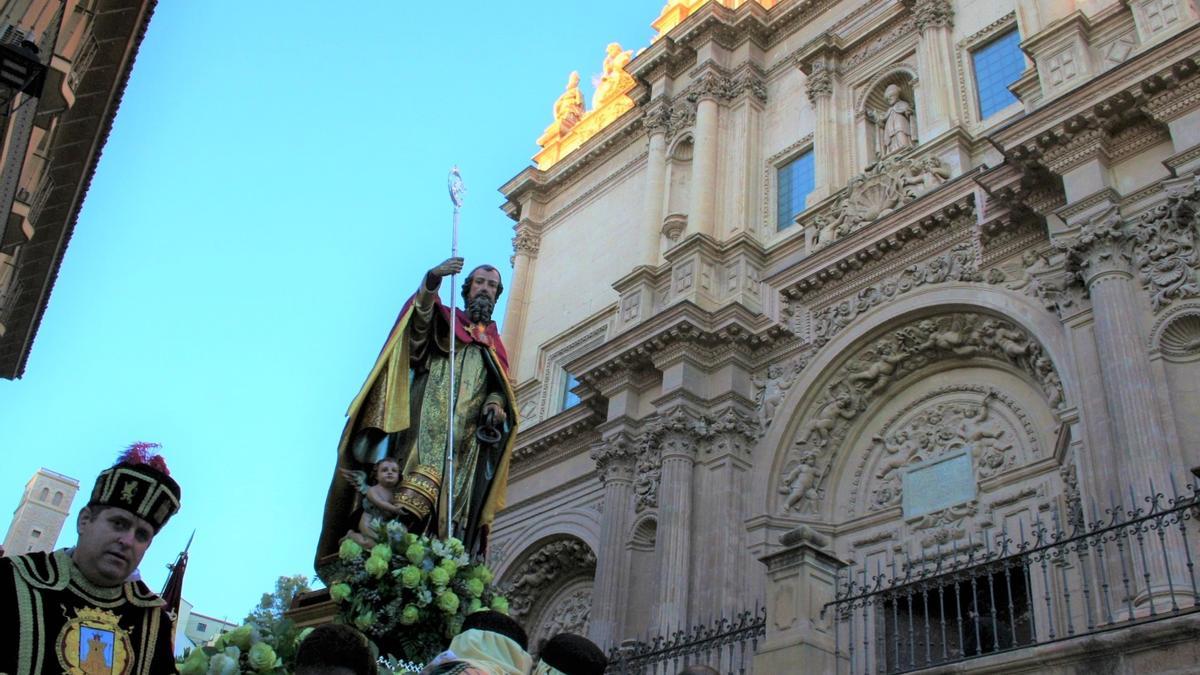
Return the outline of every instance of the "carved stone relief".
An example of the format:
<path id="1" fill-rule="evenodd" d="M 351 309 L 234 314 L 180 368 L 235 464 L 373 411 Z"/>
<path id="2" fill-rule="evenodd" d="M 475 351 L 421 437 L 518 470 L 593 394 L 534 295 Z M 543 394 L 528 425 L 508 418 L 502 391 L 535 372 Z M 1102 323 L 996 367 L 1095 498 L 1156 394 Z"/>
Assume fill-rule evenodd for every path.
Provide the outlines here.
<path id="1" fill-rule="evenodd" d="M 995 268 L 988 273 L 996 273 L 988 278 L 989 283 L 998 284 L 1003 283 L 1006 288 L 1037 299 L 1048 310 L 1055 311 L 1061 316 L 1067 309 L 1078 305 L 1081 299 L 1081 291 L 1075 283 L 1076 275 L 1066 269 L 1066 257 L 1062 253 L 1051 251 L 1041 252 L 1031 250 L 1023 253 L 1018 264 L 1007 271 Z"/>
<path id="2" fill-rule="evenodd" d="M 908 156 L 891 156 L 877 163 L 850 179 L 846 192 L 835 204 L 830 215 L 817 217 L 815 223 L 818 228 L 817 246 L 824 246 L 838 238 L 845 236 L 880 218 L 884 217 L 943 183 L 949 176 L 949 170 L 938 157 L 915 158 Z"/>
<path id="3" fill-rule="evenodd" d="M 1166 356 L 1179 358 L 1193 356 L 1200 352 L 1200 313 L 1189 312 L 1172 319 L 1164 328 L 1159 340 L 1159 347 Z"/>
<path id="4" fill-rule="evenodd" d="M 1197 279 L 1195 268 L 1200 259 L 1196 247 L 1197 228 L 1200 224 L 1200 178 L 1194 178 L 1190 188 L 1171 195 L 1166 202 L 1145 213 L 1132 229 L 1131 236 L 1134 242 L 1133 264 L 1143 285 L 1150 293 L 1152 307 L 1157 310 L 1175 300 L 1200 295 L 1200 283 Z"/>
<path id="5" fill-rule="evenodd" d="M 798 376 L 808 364 L 808 354 L 794 357 L 786 361 L 769 365 L 764 376 L 753 378 L 753 383 L 756 389 L 755 404 L 761 429 L 765 431 L 771 424 L 779 407 Z"/>
<path id="6" fill-rule="evenodd" d="M 895 329 L 891 333 L 866 344 L 833 371 L 807 412 L 783 464 L 783 472 L 777 490 L 785 498 L 780 500 L 780 511 L 803 512 L 810 503 L 823 499 L 822 483 L 852 424 L 867 407 L 900 379 L 930 365 L 956 359 L 997 363 L 1021 372 L 1038 384 L 1051 410 L 1063 404 L 1062 382 L 1048 356 L 1040 344 L 1020 327 L 1004 319 L 978 313 L 957 313 L 922 319 Z"/>
<path id="7" fill-rule="evenodd" d="M 976 475 L 980 480 L 997 474 L 1021 462 L 1022 457 L 1036 457 L 1040 452 L 1035 424 L 1012 397 L 995 387 L 984 385 L 950 385 L 938 388 L 906 406 L 886 421 L 862 453 L 853 473 L 847 508 L 848 515 L 859 513 L 859 495 L 864 494 L 868 511 L 882 509 L 885 498 L 888 506 L 900 503 L 903 496 L 899 472 L 906 465 L 940 457 L 981 441 L 981 451 L 972 451 Z"/>
<path id="8" fill-rule="evenodd" d="M 982 281 L 982 276 L 977 267 L 975 250 L 970 243 L 962 243 L 943 254 L 926 261 L 913 265 L 884 281 L 861 290 L 855 296 L 824 308 L 813 314 L 811 322 L 812 340 L 818 347 L 822 346 L 847 326 L 859 315 L 883 303 L 923 285 L 955 281 L 968 282 Z"/>
<path id="9" fill-rule="evenodd" d="M 913 532 L 922 534 L 919 543 L 923 549 L 933 548 L 950 544 L 967 536 L 964 520 L 975 515 L 979 509 L 976 500 L 967 503 L 947 508 L 937 512 L 924 515 L 909 522 L 909 527 Z"/>
<path id="10" fill-rule="evenodd" d="M 654 433 L 646 433 L 637 439 L 637 458 L 636 471 L 633 485 L 635 497 L 635 509 L 637 513 L 658 507 L 658 491 L 661 480 L 661 457 L 658 439 Z"/>
<path id="11" fill-rule="evenodd" d="M 550 586 L 555 582 L 577 574 L 585 574 L 593 577 L 596 564 L 596 556 L 584 542 L 573 538 L 567 538 L 550 542 L 528 557 L 520 567 L 514 571 L 505 591 L 510 603 L 510 615 L 519 620 L 527 617 L 534 604 L 545 595 Z"/>
<path id="12" fill-rule="evenodd" d="M 536 628 L 531 637 L 530 646 L 533 647 L 558 634 L 567 632 L 586 636 L 589 623 L 593 589 L 590 583 L 579 585 L 574 585 L 564 594 L 552 599 L 540 613 L 541 617 Z"/>

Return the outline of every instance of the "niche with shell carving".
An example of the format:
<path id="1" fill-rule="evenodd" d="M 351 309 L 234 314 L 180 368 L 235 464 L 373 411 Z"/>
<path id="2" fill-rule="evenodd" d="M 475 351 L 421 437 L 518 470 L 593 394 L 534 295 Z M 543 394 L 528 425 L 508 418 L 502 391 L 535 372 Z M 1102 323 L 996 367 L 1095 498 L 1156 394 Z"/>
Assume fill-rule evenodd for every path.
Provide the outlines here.
<path id="1" fill-rule="evenodd" d="M 693 142 L 691 136 L 683 136 L 675 142 L 669 150 L 667 169 L 666 215 L 663 223 L 661 245 L 663 252 L 678 242 L 686 229 L 692 177 Z"/>
<path id="2" fill-rule="evenodd" d="M 865 150 L 863 167 L 885 158 L 906 153 L 919 143 L 919 130 L 915 88 L 917 81 L 915 72 L 905 65 L 895 67 L 872 80 L 865 88 L 865 95 L 861 98 L 856 115 L 860 145 Z"/>
<path id="3" fill-rule="evenodd" d="M 1176 313 L 1163 324 L 1157 340 L 1158 351 L 1161 355 L 1170 398 L 1170 408 L 1172 412 L 1183 449 L 1200 447 L 1200 417 L 1185 412 L 1200 409 L 1200 307 L 1194 306 Z"/>

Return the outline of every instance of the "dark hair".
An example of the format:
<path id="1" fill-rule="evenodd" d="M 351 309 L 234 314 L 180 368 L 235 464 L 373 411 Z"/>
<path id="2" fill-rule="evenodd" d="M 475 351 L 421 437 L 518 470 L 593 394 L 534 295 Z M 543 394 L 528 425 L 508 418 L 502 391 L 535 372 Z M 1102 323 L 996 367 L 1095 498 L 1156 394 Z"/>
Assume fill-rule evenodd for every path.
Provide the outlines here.
<path id="1" fill-rule="evenodd" d="M 403 473 L 403 466 L 397 458 L 390 456 L 385 456 L 373 464 L 369 476 L 368 484 L 373 485 L 378 484 L 377 472 L 380 465 L 386 462 L 389 462 L 395 465 L 400 472 Z"/>
<path id="2" fill-rule="evenodd" d="M 363 634 L 348 625 L 331 623 L 318 626 L 300 642 L 296 654 L 295 674 L 299 675 L 337 667 L 348 669 L 356 675 L 376 675 L 378 669 L 366 638 Z"/>
<path id="3" fill-rule="evenodd" d="M 677 674 L 680 675 L 719 675 L 719 671 L 707 665 L 699 664 L 693 664 L 686 667 Z"/>
<path id="4" fill-rule="evenodd" d="M 603 675 L 608 665 L 608 660 L 598 646 L 586 638 L 572 633 L 560 633 L 549 639 L 542 648 L 539 657 L 544 663 L 568 675 Z"/>
<path id="5" fill-rule="evenodd" d="M 524 629 L 513 619 L 506 615 L 496 611 L 488 610 L 483 610 L 469 614 L 465 619 L 462 627 L 463 631 L 474 629 L 497 633 L 513 640 L 524 650 L 528 650 L 528 638 Z"/>
<path id="6" fill-rule="evenodd" d="M 475 273 L 481 270 L 496 272 L 498 277 L 495 300 L 498 301 L 503 291 L 504 287 L 500 276 L 500 272 L 496 267 L 486 264 L 482 264 L 471 270 L 464 281 L 461 288 L 461 296 L 465 304 L 468 303 L 469 293 L 470 287 Z"/>

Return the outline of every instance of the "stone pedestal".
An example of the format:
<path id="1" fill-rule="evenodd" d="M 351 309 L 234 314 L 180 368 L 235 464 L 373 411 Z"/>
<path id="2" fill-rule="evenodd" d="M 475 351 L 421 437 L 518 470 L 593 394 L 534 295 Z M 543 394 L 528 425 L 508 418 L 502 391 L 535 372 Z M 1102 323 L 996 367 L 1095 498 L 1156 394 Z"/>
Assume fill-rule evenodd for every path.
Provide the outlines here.
<path id="1" fill-rule="evenodd" d="M 846 565 L 827 550 L 828 541 L 805 525 L 782 536 L 780 541 L 789 547 L 760 559 L 767 567 L 767 616 L 766 635 L 754 658 L 754 673 L 769 673 L 822 674 L 836 672 L 839 665 L 843 671 L 848 664 L 837 664 L 833 607 L 825 611 L 825 604 L 834 600 L 836 592 L 836 574 Z"/>

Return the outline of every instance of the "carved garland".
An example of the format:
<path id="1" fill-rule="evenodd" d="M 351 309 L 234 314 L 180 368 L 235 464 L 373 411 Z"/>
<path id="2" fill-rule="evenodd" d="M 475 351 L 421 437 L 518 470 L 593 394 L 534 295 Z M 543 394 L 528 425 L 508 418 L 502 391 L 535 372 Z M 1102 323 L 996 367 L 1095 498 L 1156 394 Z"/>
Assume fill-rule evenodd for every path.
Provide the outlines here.
<path id="1" fill-rule="evenodd" d="M 1051 408 L 1059 408 L 1064 398 L 1061 380 L 1041 345 L 1022 328 L 1004 319 L 977 313 L 957 313 L 919 320 L 893 330 L 890 334 L 872 341 L 834 371 L 801 427 L 789 451 L 778 489 L 783 496 L 779 509 L 784 512 L 806 510 L 823 498 L 822 484 L 851 426 L 868 407 L 897 381 L 929 365 L 954 359 L 986 360 L 1007 365 L 1025 373 L 1039 385 Z"/>

